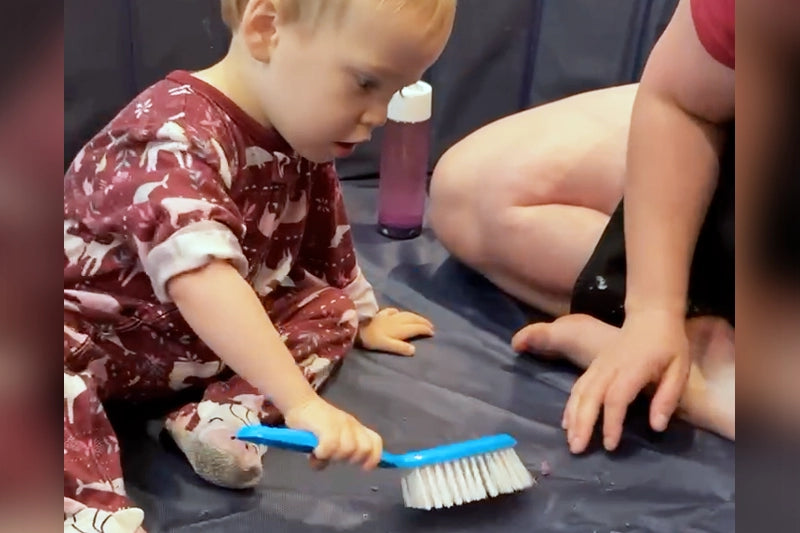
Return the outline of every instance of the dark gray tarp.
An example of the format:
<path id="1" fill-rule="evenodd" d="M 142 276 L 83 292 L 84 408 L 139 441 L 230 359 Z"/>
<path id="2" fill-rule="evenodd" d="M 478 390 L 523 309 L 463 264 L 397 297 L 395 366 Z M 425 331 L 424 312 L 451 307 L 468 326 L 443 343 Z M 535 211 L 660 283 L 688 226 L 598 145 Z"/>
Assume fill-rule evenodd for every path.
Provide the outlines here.
<path id="1" fill-rule="evenodd" d="M 404 451 L 506 431 L 518 439 L 517 453 L 533 472 L 540 471 L 544 462 L 551 475 L 539 478 L 537 486 L 521 494 L 441 512 L 414 511 L 403 508 L 398 471 L 382 471 L 366 474 L 355 468 L 337 466 L 319 474 L 310 470 L 303 455 L 271 449 L 265 457 L 265 478 L 258 488 L 241 492 L 215 488 L 198 478 L 169 440 L 160 433 L 158 422 L 138 419 L 128 412 L 115 412 L 113 419 L 120 431 L 129 494 L 146 509 L 149 532 L 276 532 L 337 531 L 401 533 L 414 531 L 491 532 L 731 532 L 735 530 L 735 445 L 677 421 L 666 434 L 656 435 L 647 429 L 646 405 L 635 403 L 619 452 L 607 455 L 596 438 L 588 454 L 575 457 L 568 452 L 559 418 L 576 372 L 571 366 L 515 355 L 508 345 L 512 333 L 535 315 L 450 258 L 428 231 L 414 241 L 389 241 L 375 231 L 376 182 L 352 180 L 344 188 L 362 268 L 375 286 L 382 304 L 410 309 L 430 317 L 438 328 L 436 338 L 419 341 L 415 358 L 354 352 L 324 394 L 329 400 L 350 411 L 381 433 L 389 450 Z"/>

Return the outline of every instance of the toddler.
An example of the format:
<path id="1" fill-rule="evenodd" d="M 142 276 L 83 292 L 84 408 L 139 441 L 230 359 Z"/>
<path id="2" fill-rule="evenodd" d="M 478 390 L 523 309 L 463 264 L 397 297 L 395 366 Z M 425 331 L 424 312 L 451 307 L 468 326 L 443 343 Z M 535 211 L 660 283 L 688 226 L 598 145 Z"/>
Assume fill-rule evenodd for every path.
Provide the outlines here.
<path id="1" fill-rule="evenodd" d="M 251 487 L 261 480 L 263 448 L 231 438 L 243 424 L 286 422 L 287 426 L 313 431 L 321 442 L 312 457 L 319 466 L 330 460 L 348 460 L 369 469 L 377 465 L 383 447 L 380 436 L 323 399 L 316 392 L 356 342 L 368 349 L 412 356 L 411 338 L 434 334 L 431 322 L 413 313 L 380 308 L 357 262 L 333 159 L 349 156 L 385 119 L 391 94 L 419 79 L 441 53 L 452 29 L 456 0 L 222 0 L 222 13 L 233 34 L 229 52 L 220 62 L 201 72 L 175 71 L 140 94 L 78 153 L 66 174 L 64 188 L 64 432 L 65 530 L 120 532 L 142 531 L 143 513 L 125 497 L 117 438 L 102 408 L 106 400 L 138 401 L 162 398 L 189 387 L 204 387 L 203 398 L 168 415 L 165 426 L 198 475 L 216 485 L 233 488 Z"/>

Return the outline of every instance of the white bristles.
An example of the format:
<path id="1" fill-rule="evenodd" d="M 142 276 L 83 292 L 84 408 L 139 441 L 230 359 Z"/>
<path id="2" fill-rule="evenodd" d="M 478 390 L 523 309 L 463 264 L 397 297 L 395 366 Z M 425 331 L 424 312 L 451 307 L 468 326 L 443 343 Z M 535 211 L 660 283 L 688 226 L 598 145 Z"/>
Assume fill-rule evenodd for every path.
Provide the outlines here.
<path id="1" fill-rule="evenodd" d="M 480 456 L 465 458 L 441 464 L 427 466 L 415 469 L 402 479 L 402 492 L 406 507 L 426 510 L 446 508 L 523 490 L 534 485 L 534 479 L 513 449 L 507 449 Z"/>

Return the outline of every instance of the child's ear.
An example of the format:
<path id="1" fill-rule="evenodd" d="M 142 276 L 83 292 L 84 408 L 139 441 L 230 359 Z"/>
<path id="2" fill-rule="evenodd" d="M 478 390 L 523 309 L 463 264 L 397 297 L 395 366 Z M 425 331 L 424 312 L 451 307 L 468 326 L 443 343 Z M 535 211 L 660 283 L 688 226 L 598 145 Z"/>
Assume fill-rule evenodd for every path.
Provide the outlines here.
<path id="1" fill-rule="evenodd" d="M 239 29 L 240 34 L 252 57 L 261 62 L 268 63 L 272 53 L 278 41 L 278 10 L 275 0 L 249 0 L 243 14 Z"/>

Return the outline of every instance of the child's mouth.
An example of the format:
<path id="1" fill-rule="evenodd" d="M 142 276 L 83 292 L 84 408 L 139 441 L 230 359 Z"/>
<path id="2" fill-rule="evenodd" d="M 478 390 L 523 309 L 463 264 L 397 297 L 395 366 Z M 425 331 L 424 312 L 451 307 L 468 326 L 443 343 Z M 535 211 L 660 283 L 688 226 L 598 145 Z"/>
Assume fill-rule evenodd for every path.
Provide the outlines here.
<path id="1" fill-rule="evenodd" d="M 345 157 L 351 155 L 355 149 L 357 145 L 356 143 L 335 142 L 336 150 L 336 157 Z"/>

